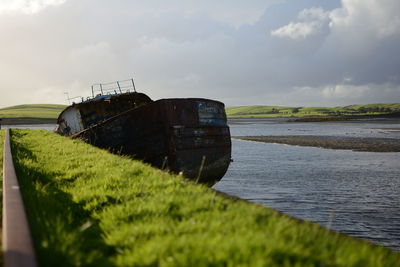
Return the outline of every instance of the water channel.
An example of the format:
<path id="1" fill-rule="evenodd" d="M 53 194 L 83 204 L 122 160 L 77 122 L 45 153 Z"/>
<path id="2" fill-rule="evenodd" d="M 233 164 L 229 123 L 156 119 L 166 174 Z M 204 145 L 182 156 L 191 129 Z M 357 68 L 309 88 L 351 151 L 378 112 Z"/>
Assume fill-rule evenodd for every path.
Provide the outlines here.
<path id="1" fill-rule="evenodd" d="M 350 150 L 338 150 L 244 141 L 233 139 L 233 162 L 224 178 L 214 186 L 215 189 L 273 208 L 295 217 L 315 222 L 337 231 L 368 240 L 400 251 L 400 153 L 354 152 Z M 231 136 L 262 135 L 309 135 L 400 138 L 400 120 L 384 120 L 335 123 L 290 123 L 277 119 L 265 120 L 239 120 L 230 122 Z"/>

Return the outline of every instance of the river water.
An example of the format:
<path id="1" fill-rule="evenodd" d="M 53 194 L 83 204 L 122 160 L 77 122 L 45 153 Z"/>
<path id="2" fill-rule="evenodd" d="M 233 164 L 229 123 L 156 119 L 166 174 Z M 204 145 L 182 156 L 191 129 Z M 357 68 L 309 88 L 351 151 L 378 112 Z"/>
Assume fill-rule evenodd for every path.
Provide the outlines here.
<path id="1" fill-rule="evenodd" d="M 339 150 L 304 147 L 236 140 L 234 138 L 232 156 L 234 160 L 225 176 L 214 188 L 229 194 L 276 209 L 294 217 L 312 221 L 337 231 L 367 240 L 400 251 L 400 153 L 387 153 L 355 152 L 348 150 Z M 230 121 L 231 136 L 284 135 L 311 135 L 400 138 L 400 120 L 383 120 L 336 123 L 289 123 L 279 119 L 265 119 L 261 120 L 237 120 Z"/>
<path id="2" fill-rule="evenodd" d="M 23 124 L 19 125 L 2 125 L 1 128 L 4 129 L 8 128 L 21 129 L 43 129 L 51 131 L 55 131 L 57 124 Z"/>

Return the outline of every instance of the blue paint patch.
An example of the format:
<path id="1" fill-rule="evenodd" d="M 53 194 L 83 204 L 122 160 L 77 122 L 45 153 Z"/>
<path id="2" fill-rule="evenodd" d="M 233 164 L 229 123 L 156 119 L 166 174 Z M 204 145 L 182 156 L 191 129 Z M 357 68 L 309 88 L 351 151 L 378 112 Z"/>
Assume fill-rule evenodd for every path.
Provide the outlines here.
<path id="1" fill-rule="evenodd" d="M 227 123 L 226 115 L 225 112 L 224 105 L 216 102 L 197 101 L 198 110 L 199 122 L 202 125 L 221 126 L 225 126 Z"/>

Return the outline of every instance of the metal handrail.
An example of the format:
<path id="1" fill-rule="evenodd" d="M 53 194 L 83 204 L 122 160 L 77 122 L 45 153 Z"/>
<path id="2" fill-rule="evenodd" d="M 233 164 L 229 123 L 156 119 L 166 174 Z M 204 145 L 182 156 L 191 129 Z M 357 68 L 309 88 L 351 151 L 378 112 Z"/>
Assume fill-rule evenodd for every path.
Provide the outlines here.
<path id="1" fill-rule="evenodd" d="M 92 97 L 95 97 L 95 93 L 99 91 L 100 95 L 104 95 L 106 91 L 107 92 L 110 92 L 115 91 L 115 92 L 119 91 L 119 93 L 123 93 L 123 89 L 124 90 L 128 93 L 131 88 L 135 92 L 137 92 L 135 86 L 134 80 L 133 78 L 126 80 L 113 81 L 115 82 L 99 83 L 94 84 L 91 86 L 92 92 Z M 129 82 L 129 85 L 126 83 Z M 98 88 L 100 89 L 95 89 Z"/>
<path id="2" fill-rule="evenodd" d="M 10 143 L 10 135 L 9 130 L 7 128 L 4 145 L 3 172 L 3 235 L 4 267 L 37 267 L 37 263 L 29 226 L 20 189 L 13 162 Z"/>
<path id="3" fill-rule="evenodd" d="M 131 79 L 115 81 L 114 82 L 100 83 L 93 84 L 91 87 L 92 94 L 92 98 L 108 94 L 111 92 L 116 94 L 121 93 L 119 94 L 131 92 L 129 91 L 132 90 L 136 93 L 136 91 L 137 93 L 133 77 Z M 85 98 L 81 96 L 78 96 L 70 98 L 68 92 L 65 92 L 67 99 L 70 105 L 71 100 L 79 98 L 81 99 L 81 103 L 85 101 Z M 86 100 L 90 99 L 90 97 L 89 96 Z"/>

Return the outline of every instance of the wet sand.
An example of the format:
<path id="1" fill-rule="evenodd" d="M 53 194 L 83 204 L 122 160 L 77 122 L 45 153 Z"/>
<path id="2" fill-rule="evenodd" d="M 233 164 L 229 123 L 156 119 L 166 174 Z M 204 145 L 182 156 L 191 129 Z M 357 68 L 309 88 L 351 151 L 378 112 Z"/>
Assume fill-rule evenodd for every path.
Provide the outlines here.
<path id="1" fill-rule="evenodd" d="M 237 139 L 271 143 L 275 143 L 291 145 L 317 147 L 331 149 L 341 149 L 365 152 L 400 152 L 400 139 L 386 138 L 368 138 L 346 137 L 320 136 L 238 136 L 233 138 Z"/>

